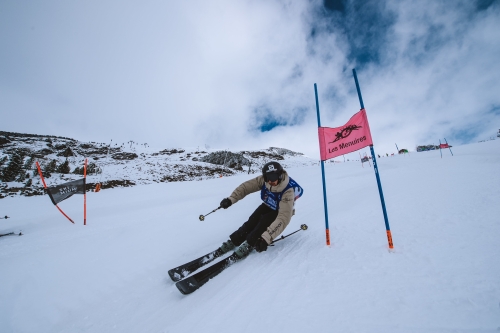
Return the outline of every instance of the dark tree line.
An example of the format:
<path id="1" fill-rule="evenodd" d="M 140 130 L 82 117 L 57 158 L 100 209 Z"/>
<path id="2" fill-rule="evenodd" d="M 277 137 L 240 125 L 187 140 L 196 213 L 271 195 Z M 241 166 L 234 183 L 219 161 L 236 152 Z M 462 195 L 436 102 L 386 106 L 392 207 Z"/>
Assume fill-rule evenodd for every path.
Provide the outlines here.
<path id="1" fill-rule="evenodd" d="M 0 159 L 0 180 L 3 182 L 10 182 L 14 181 L 21 182 L 25 182 L 26 186 L 31 186 L 31 176 L 38 176 L 38 171 L 34 163 L 34 156 L 27 156 L 27 153 L 20 150 L 13 152 L 10 156 L 10 159 L 7 155 Z M 66 174 L 70 173 L 83 175 L 83 167 L 76 167 L 71 173 L 71 170 L 68 159 L 67 159 L 59 164 L 57 159 L 52 159 L 51 161 L 41 166 L 44 178 L 50 178 L 53 173 Z M 97 174 L 102 171 L 92 162 L 87 167 L 87 174 Z"/>
<path id="2" fill-rule="evenodd" d="M 25 162 L 26 153 L 21 150 L 17 150 L 11 155 L 9 160 L 6 155 L 1 159 L 0 164 L 0 179 L 4 182 L 18 181 L 23 182 L 30 177 L 29 172 L 30 169 L 28 165 L 34 162 L 32 156 Z"/>

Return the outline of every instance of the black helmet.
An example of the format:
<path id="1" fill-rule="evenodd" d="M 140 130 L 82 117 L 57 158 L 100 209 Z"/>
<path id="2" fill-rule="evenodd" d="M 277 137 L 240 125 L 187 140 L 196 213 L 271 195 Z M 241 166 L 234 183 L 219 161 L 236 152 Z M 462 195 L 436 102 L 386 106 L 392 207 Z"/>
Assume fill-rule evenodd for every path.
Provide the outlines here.
<path id="1" fill-rule="evenodd" d="M 282 180 L 283 168 L 279 163 L 273 161 L 265 164 L 262 169 L 262 173 L 265 182 L 271 181 Z"/>

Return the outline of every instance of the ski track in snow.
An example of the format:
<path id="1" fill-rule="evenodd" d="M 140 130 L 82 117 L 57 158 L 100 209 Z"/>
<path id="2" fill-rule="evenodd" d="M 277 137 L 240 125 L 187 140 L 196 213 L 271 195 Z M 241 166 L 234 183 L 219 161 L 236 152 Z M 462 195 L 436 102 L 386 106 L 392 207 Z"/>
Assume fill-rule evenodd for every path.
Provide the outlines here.
<path id="1" fill-rule="evenodd" d="M 82 196 L 75 196 L 61 203 L 61 208 L 77 222 L 73 226 L 54 207 L 47 196 L 7 198 L 0 200 L 0 215 L 10 215 L 12 219 L 0 220 L 0 233 L 22 230 L 25 235 L 2 237 L 0 243 L 0 332 L 263 332 L 389 332 L 441 333 L 498 332 L 500 328 L 500 203 L 500 140 L 452 147 L 454 156 L 447 150 L 425 152 L 377 159 L 395 248 L 389 252 L 378 191 L 373 168 L 356 162 L 326 164 L 327 195 L 332 246 L 326 247 L 321 176 L 320 166 L 293 167 L 287 171 L 306 191 L 296 204 L 296 213 L 284 234 L 295 231 L 305 222 L 309 227 L 259 254 L 254 252 L 246 259 L 233 265 L 191 295 L 182 296 L 168 276 L 167 270 L 214 250 L 244 222 L 261 201 L 258 194 L 251 195 L 226 210 L 219 210 L 200 222 L 198 216 L 209 212 L 240 183 L 254 176 L 245 174 L 211 180 L 154 184 L 108 190 L 87 194 L 87 226 L 83 226 Z"/>

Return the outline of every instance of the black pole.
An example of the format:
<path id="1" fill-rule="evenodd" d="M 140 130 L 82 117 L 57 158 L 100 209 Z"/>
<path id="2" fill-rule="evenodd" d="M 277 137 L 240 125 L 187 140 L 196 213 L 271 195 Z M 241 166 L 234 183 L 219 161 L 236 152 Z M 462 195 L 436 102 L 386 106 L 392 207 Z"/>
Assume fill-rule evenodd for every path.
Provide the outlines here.
<path id="1" fill-rule="evenodd" d="M 200 215 L 199 218 L 200 221 L 204 221 L 205 217 L 223 207 L 220 206 L 219 207 L 213 210 L 207 214 L 205 215 Z"/>
<path id="2" fill-rule="evenodd" d="M 285 236 L 281 236 L 279 239 L 272 241 L 270 245 L 271 245 L 290 236 L 302 230 L 307 230 L 308 228 L 309 227 L 305 224 L 301 225 L 300 229 L 297 230 Z"/>

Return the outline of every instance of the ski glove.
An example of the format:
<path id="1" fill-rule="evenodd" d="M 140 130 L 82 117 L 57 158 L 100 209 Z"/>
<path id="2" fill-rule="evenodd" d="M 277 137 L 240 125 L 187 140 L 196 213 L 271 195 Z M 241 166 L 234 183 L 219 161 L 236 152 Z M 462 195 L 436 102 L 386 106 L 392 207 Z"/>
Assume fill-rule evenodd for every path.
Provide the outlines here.
<path id="1" fill-rule="evenodd" d="M 268 244 L 264 239 L 260 238 L 256 241 L 254 248 L 259 253 L 267 250 Z"/>
<path id="2" fill-rule="evenodd" d="M 221 207 L 225 209 L 229 208 L 232 204 L 232 201 L 228 198 L 224 198 L 220 203 L 220 207 Z"/>

